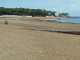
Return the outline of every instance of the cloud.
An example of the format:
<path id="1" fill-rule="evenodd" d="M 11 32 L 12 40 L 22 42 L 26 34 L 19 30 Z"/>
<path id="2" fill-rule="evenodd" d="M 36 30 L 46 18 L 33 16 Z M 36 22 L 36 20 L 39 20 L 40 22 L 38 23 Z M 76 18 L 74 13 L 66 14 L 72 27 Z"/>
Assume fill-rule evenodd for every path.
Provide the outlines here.
<path id="1" fill-rule="evenodd" d="M 54 8 L 53 7 L 52 11 L 56 11 L 58 9 Z"/>
<path id="2" fill-rule="evenodd" d="M 58 11 L 62 11 L 65 10 L 65 7 L 62 7 L 58 9 Z"/>
<path id="3" fill-rule="evenodd" d="M 71 6 L 69 10 L 71 11 L 75 9 L 75 5 Z"/>

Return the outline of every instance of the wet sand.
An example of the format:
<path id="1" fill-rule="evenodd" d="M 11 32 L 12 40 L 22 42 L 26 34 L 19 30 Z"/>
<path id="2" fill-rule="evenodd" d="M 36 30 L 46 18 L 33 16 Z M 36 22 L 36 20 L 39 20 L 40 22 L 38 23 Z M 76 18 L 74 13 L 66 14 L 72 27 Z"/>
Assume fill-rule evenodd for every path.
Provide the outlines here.
<path id="1" fill-rule="evenodd" d="M 50 17 L 48 18 L 48 17 L 32 17 L 32 18 L 0 18 L 0 23 L 3 24 L 4 20 L 8 20 L 9 24 L 11 24 L 11 25 L 19 25 L 19 26 L 25 26 L 25 27 L 35 27 L 35 28 L 43 28 L 43 29 L 61 29 L 61 30 L 71 30 L 71 31 L 78 31 L 78 30 L 80 31 L 80 24 L 60 23 L 59 22 L 49 22 L 49 20 L 52 20 L 53 19 L 53 20 L 57 20 L 62 18 L 65 18 L 65 17 Z M 45 21 L 45 20 L 48 20 L 48 21 Z M 43 19 L 44 19 L 44 20 Z M 41 21 L 42 20 L 42 21 Z"/>
<path id="2" fill-rule="evenodd" d="M 5 19 L 8 20 L 9 23 L 12 24 L 16 24 L 24 26 L 26 25 L 34 27 L 33 26 L 40 28 L 45 28 L 43 27 L 48 28 L 48 27 L 52 28 L 52 26 L 50 26 L 54 24 L 59 30 L 58 26 L 60 27 L 62 25 L 64 28 L 65 29 L 70 28 L 67 26 L 66 25 L 67 25 L 70 23 L 63 23 L 53 22 L 37 21 L 33 20 L 35 19 L 31 20 L 27 20 L 26 18 L 23 22 L 23 18 L 16 18 L 18 19 L 12 18 L 3 18 L 1 19 L 0 20 L 0 60 L 80 60 L 80 35 L 75 35 L 62 33 L 52 32 L 44 31 L 34 30 L 28 29 L 21 27 L 16 27 L 8 26 L 8 28 L 5 28 L 3 24 Z M 75 25 L 76 26 L 78 25 L 79 27 L 79 24 L 70 24 L 70 25 L 70 26 L 74 26 L 74 28 L 72 27 L 71 29 L 76 29 Z M 50 23 L 51 23 L 51 25 L 49 25 Z M 65 26 L 66 26 L 65 28 L 64 25 Z"/>

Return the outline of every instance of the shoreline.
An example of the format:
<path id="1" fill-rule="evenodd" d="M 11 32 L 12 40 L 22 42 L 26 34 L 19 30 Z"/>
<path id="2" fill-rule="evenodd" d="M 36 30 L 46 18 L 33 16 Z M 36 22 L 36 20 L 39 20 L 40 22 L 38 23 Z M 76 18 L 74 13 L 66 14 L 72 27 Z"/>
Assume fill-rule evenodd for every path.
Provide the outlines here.
<path id="1" fill-rule="evenodd" d="M 56 20 L 61 20 L 63 18 L 58 18 L 60 19 L 40 19 L 35 21 L 43 21 L 50 22 L 54 22 L 65 23 L 76 24 L 80 24 L 80 23 L 76 23 L 66 22 L 60 22 Z M 68 17 L 71 18 L 80 18 L 80 17 Z M 67 17 L 66 17 L 64 18 L 69 18 Z"/>
<path id="2" fill-rule="evenodd" d="M 79 35 L 71 34 L 62 33 L 50 31 L 45 30 L 45 31 L 40 30 L 40 31 L 36 29 L 31 29 L 20 27 L 11 26 L 7 26 L 7 28 L 5 28 L 5 26 L 3 24 L 5 19 L 0 19 L 0 33 L 1 31 L 0 36 L 0 60 L 6 60 L 4 59 L 9 60 L 54 60 L 52 59 L 59 60 L 65 60 L 63 59 L 70 60 L 75 60 L 80 59 L 80 37 Z M 67 28 L 67 26 L 70 26 L 71 29 L 77 29 L 77 26 L 79 29 L 80 25 L 80 24 L 70 24 L 70 25 L 62 23 L 61 24 L 56 22 L 52 22 L 38 21 L 33 21 L 36 19 L 31 19 L 31 20 L 23 18 L 12 18 L 10 19 L 6 18 L 7 21 L 8 19 L 9 24 L 13 24 L 27 26 L 32 26 L 40 28 L 45 28 L 43 27 L 48 28 L 53 28 L 57 27 L 59 29 L 63 27 L 65 29 L 68 29 L 69 27 Z"/>
<path id="3" fill-rule="evenodd" d="M 33 27 L 39 29 L 51 29 L 64 30 L 70 30 L 68 31 L 76 30 L 74 31 L 80 30 L 79 25 L 80 27 L 80 24 L 71 23 L 67 23 L 57 22 L 56 20 L 39 20 L 44 18 L 45 19 L 47 18 L 45 16 L 45 18 L 43 17 L 34 17 L 32 18 L 1 18 L 0 20 L 0 24 L 3 24 L 4 20 L 4 19 L 8 20 L 10 25 L 14 25 L 26 27 Z M 54 17 L 51 17 L 51 18 L 56 19 L 54 18 L 59 19 L 62 17 L 56 17 L 58 18 Z M 50 17 L 48 18 L 49 19 L 50 19 Z M 64 18 L 64 17 L 63 16 L 63 18 Z"/>
<path id="4" fill-rule="evenodd" d="M 67 30 L 63 30 L 51 29 L 40 29 L 32 27 L 26 27 L 14 25 L 10 25 L 8 26 L 19 27 L 22 29 L 25 28 L 25 29 L 34 30 L 43 31 L 54 32 L 63 33 L 76 35 L 80 35 L 80 31 L 73 31 Z"/>

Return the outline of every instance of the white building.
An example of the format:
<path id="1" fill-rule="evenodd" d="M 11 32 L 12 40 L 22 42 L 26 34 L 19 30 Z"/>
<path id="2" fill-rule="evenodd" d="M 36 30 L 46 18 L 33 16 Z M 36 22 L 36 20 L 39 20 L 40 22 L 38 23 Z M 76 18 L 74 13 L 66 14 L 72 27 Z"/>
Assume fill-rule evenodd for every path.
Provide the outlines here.
<path id="1" fill-rule="evenodd" d="M 33 17 L 31 16 L 24 16 L 12 15 L 1 15 L 0 17 Z"/>

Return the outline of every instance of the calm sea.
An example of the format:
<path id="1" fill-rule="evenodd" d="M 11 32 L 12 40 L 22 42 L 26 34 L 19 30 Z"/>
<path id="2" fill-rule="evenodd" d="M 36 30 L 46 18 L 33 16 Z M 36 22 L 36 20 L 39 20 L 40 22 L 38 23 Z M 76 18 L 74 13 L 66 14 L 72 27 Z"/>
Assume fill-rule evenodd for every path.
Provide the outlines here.
<path id="1" fill-rule="evenodd" d="M 57 20 L 58 22 L 69 23 L 73 23 L 80 24 L 80 18 L 62 18 L 61 20 Z"/>

